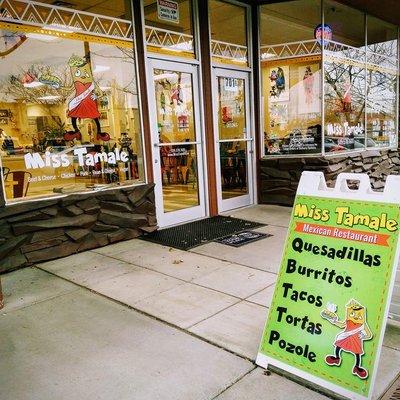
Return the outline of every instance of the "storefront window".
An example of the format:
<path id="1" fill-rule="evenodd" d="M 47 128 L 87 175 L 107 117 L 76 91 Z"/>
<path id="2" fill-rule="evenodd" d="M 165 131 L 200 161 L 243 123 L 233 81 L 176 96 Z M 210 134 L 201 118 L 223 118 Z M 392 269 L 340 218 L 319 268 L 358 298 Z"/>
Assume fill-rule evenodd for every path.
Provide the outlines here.
<path id="1" fill-rule="evenodd" d="M 114 1 L 112 7 L 90 8 L 90 12 L 77 10 L 88 6 L 74 2 L 76 9 L 64 8 L 46 4 L 17 1 L 9 1 L 4 7 L 0 21 L 1 38 L 0 87 L 0 133 L 2 169 L 6 199 L 12 201 L 59 193 L 101 189 L 112 185 L 127 184 L 144 181 L 141 131 L 130 10 L 125 8 L 126 2 Z"/>
<path id="2" fill-rule="evenodd" d="M 175 1 L 169 0 L 144 0 L 145 31 L 147 47 L 148 51 L 155 53 L 178 57 L 182 57 L 195 58 L 195 45 L 193 35 L 192 0 Z"/>
<path id="3" fill-rule="evenodd" d="M 210 15 L 211 43 L 212 60 L 216 63 L 228 64 L 240 66 L 248 65 L 247 31 L 246 12 L 247 8 L 219 0 L 209 0 Z"/>
<path id="4" fill-rule="evenodd" d="M 388 147 L 397 146 L 397 120 L 396 116 L 397 102 L 397 72 L 398 50 L 398 34 L 397 27 L 372 17 L 368 16 L 367 21 L 367 101 L 366 105 L 367 121 L 367 147 Z"/>
<path id="5" fill-rule="evenodd" d="M 326 1 L 324 5 L 324 28 L 326 32 L 324 39 L 324 80 L 325 96 L 324 100 L 325 110 L 325 153 L 330 152 L 352 150 L 365 147 L 365 106 L 366 84 L 365 53 L 365 18 L 364 13 L 334 2 Z"/>
<path id="6" fill-rule="evenodd" d="M 260 29 L 263 94 L 262 100 L 263 110 L 265 155 L 281 155 L 361 151 L 367 148 L 397 147 L 398 117 L 398 31 L 397 27 L 337 2 L 329 0 L 317 1 L 294 1 L 260 6 L 261 25 Z M 323 23 L 319 21 L 320 3 L 323 3 Z M 321 71 L 322 60 L 323 77 Z"/>
<path id="7" fill-rule="evenodd" d="M 262 82 L 262 95 L 265 155 L 280 155 L 321 153 L 321 46 L 315 36 L 315 32 L 321 21 L 321 5 L 319 0 L 299 0 L 261 6 L 260 18 L 261 30 L 261 46 L 260 50 Z"/>

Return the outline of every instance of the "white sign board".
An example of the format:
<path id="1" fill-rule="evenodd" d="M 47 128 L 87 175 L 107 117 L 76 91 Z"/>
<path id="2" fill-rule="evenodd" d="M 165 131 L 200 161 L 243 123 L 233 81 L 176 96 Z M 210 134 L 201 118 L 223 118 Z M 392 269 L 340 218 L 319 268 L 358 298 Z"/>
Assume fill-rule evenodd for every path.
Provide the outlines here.
<path id="1" fill-rule="evenodd" d="M 175 23 L 179 24 L 179 5 L 177 2 L 169 0 L 157 0 L 158 19 L 166 21 Z"/>
<path id="2" fill-rule="evenodd" d="M 400 176 L 387 176 L 384 192 L 373 191 L 367 174 L 339 174 L 335 188 L 328 188 L 322 172 L 303 172 L 297 192 L 282 258 L 280 270 L 256 362 L 263 367 L 272 365 L 318 385 L 322 389 L 356 400 L 371 399 L 376 375 L 394 282 L 399 253 L 400 223 Z M 359 182 L 358 189 L 349 189 L 349 182 Z"/>

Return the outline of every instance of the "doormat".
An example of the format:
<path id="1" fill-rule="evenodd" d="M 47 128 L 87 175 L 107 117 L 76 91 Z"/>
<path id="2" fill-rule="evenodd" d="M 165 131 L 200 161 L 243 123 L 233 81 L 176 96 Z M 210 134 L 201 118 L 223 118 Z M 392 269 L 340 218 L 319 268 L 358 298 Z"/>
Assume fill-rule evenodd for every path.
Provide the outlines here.
<path id="1" fill-rule="evenodd" d="M 217 216 L 161 230 L 156 231 L 152 233 L 141 236 L 140 239 L 167 246 L 183 250 L 188 250 L 193 248 L 226 236 L 239 233 L 243 231 L 260 227 L 265 226 L 265 224 L 245 220 L 241 219 L 223 216 Z"/>
<path id="2" fill-rule="evenodd" d="M 249 231 L 244 231 L 239 233 L 238 233 L 227 236 L 214 240 L 216 242 L 226 245 L 234 247 L 240 247 L 247 244 L 266 238 L 273 236 L 272 234 L 268 234 L 259 232 Z"/>

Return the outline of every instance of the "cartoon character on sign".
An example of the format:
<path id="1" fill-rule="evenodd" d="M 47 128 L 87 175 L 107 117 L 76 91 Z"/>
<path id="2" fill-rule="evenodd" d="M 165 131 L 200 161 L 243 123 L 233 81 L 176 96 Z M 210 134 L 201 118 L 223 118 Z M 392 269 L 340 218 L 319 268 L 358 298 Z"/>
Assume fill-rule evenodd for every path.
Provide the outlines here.
<path id="1" fill-rule="evenodd" d="M 342 359 L 342 351 L 354 354 L 355 362 L 352 371 L 353 375 L 357 376 L 361 379 L 367 379 L 369 371 L 361 366 L 361 358 L 364 353 L 363 342 L 372 338 L 372 333 L 367 323 L 366 316 L 367 318 L 366 308 L 357 301 L 352 298 L 346 305 L 346 317 L 344 321 L 340 321 L 336 313 L 337 305 L 328 302 L 326 309 L 322 310 L 321 316 L 332 324 L 343 329 L 336 337 L 334 344 L 335 354 L 326 356 L 325 361 L 329 366 L 340 366 Z"/>
<path id="2" fill-rule="evenodd" d="M 68 108 L 68 117 L 70 117 L 74 130 L 66 132 L 63 138 L 68 141 L 75 139 L 81 140 L 81 134 L 77 124 L 77 118 L 84 118 L 93 119 L 96 125 L 97 131 L 97 140 L 109 141 L 110 137 L 108 133 L 101 132 L 100 119 L 100 114 L 96 99 L 103 94 L 95 82 L 91 68 L 90 63 L 87 58 L 82 58 L 73 54 L 68 63 L 72 77 L 75 91 L 75 95 L 69 103 Z"/>

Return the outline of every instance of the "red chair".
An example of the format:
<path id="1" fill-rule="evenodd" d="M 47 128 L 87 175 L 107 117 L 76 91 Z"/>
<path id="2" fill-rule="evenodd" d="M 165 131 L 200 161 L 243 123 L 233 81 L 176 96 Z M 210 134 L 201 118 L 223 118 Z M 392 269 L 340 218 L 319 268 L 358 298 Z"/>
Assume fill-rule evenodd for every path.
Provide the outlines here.
<path id="1" fill-rule="evenodd" d="M 13 185 L 12 189 L 13 193 L 13 198 L 20 198 L 26 196 L 29 188 L 29 180 L 32 176 L 31 172 L 23 171 L 8 171 L 4 176 L 4 181 L 7 181 L 10 176 L 11 178 L 9 181 L 13 182 Z"/>

